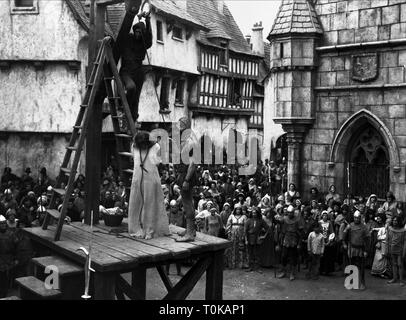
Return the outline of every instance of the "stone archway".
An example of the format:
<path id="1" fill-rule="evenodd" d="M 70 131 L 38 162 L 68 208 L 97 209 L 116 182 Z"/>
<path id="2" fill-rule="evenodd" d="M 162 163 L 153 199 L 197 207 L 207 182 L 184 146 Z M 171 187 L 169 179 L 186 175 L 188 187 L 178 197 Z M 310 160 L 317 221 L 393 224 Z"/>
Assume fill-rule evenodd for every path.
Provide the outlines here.
<path id="1" fill-rule="evenodd" d="M 391 184 L 394 180 L 393 175 L 400 172 L 400 159 L 398 149 L 395 141 L 391 133 L 384 123 L 375 115 L 366 109 L 363 109 L 356 113 L 345 122 L 339 130 L 333 142 L 330 154 L 329 161 L 330 175 L 335 177 L 335 183 L 339 186 L 342 191 L 348 192 L 354 187 L 351 175 L 355 174 L 350 167 L 350 163 L 359 163 L 360 159 L 356 160 L 356 156 L 354 148 L 359 148 L 359 140 L 360 136 L 369 130 L 376 133 L 376 137 L 381 137 L 380 149 L 384 152 L 387 161 L 388 171 L 389 188 L 391 188 Z M 380 158 L 379 162 L 383 165 L 384 161 L 382 155 L 374 154 Z M 375 165 L 372 161 L 370 165 Z M 355 160 L 358 162 L 352 162 Z"/>

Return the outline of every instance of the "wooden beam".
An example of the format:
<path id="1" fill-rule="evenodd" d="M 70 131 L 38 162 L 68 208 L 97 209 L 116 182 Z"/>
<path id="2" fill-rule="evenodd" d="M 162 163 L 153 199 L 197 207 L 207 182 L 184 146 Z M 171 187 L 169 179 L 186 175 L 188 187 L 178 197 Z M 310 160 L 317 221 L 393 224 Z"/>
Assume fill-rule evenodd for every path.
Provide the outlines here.
<path id="1" fill-rule="evenodd" d="M 205 300 L 223 300 L 223 294 L 222 292 L 223 288 L 223 279 L 224 257 L 224 250 L 220 250 L 213 253 L 212 261 L 207 270 L 206 277 L 206 285 Z"/>
<path id="2" fill-rule="evenodd" d="M 102 120 L 102 106 L 104 98 L 103 90 L 100 89 L 95 100 L 91 116 L 92 118 L 88 126 L 86 136 L 86 167 L 85 174 L 86 178 L 85 187 L 86 198 L 85 205 L 85 223 L 90 225 L 91 215 L 92 210 L 94 217 L 93 223 L 98 225 L 99 219 L 100 189 L 101 181 L 101 154 Z M 104 38 L 105 28 L 105 23 L 106 7 L 102 6 L 96 5 L 95 10 L 95 24 L 91 32 L 91 38 L 93 42 L 90 45 L 94 48 L 99 48 L 97 41 Z M 94 59 L 90 65 L 89 63 L 89 68 L 94 68 Z"/>
<path id="3" fill-rule="evenodd" d="M 173 289 L 173 285 L 162 265 L 159 265 L 156 267 L 161 278 L 168 292 L 169 292 Z"/>
<path id="4" fill-rule="evenodd" d="M 116 273 L 104 273 L 96 272 L 94 276 L 94 290 L 95 300 L 114 300 L 115 298 Z"/>
<path id="5" fill-rule="evenodd" d="M 117 4 L 125 2 L 125 0 L 96 0 L 96 4 L 100 6 L 105 6 Z"/>
<path id="6" fill-rule="evenodd" d="M 212 262 L 212 257 L 204 257 L 206 258 L 201 258 L 173 288 L 164 298 L 164 300 L 182 300 L 186 299 L 206 270 Z"/>
<path id="7" fill-rule="evenodd" d="M 117 275 L 116 278 L 116 286 L 119 287 L 120 290 L 132 300 L 145 300 L 140 296 L 139 296 L 137 292 L 132 288 L 130 284 L 129 285 L 121 275 Z"/>
<path id="8" fill-rule="evenodd" d="M 120 287 L 116 286 L 115 288 L 115 292 L 116 294 L 117 300 L 126 300 L 125 297 L 124 293 L 123 292 Z"/>
<path id="9" fill-rule="evenodd" d="M 139 299 L 145 300 L 146 298 L 146 268 L 141 266 L 137 268 L 132 272 L 132 286 L 131 284 L 132 290 L 141 298 Z"/>

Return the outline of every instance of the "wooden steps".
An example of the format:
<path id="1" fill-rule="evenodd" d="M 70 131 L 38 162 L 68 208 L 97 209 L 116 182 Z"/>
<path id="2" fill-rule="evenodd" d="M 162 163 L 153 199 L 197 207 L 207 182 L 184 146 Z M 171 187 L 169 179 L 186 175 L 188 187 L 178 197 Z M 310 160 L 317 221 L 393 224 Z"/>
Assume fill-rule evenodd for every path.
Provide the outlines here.
<path id="1" fill-rule="evenodd" d="M 83 268 L 78 265 L 67 260 L 59 257 L 53 256 L 46 256 L 44 257 L 34 258 L 31 260 L 34 265 L 37 269 L 44 269 L 48 266 L 56 266 L 58 269 L 59 275 L 62 277 L 80 275 L 84 274 Z"/>
<path id="2" fill-rule="evenodd" d="M 24 277 L 15 279 L 19 292 L 19 297 L 23 300 L 58 300 L 63 296 L 60 290 L 46 288 L 45 282 L 42 281 L 32 276 Z"/>
<path id="3" fill-rule="evenodd" d="M 21 300 L 19 297 L 15 296 L 11 296 L 9 297 L 8 297 L 0 299 L 1 300 Z"/>
<path id="4" fill-rule="evenodd" d="M 47 267 L 57 268 L 58 272 L 59 282 L 60 291 L 62 292 L 61 300 L 76 300 L 80 298 L 84 291 L 84 268 L 72 262 L 62 258 L 55 256 L 46 256 L 44 257 L 34 258 L 31 260 L 34 270 L 34 274 L 38 279 L 43 280 L 49 275 L 44 273 Z"/>

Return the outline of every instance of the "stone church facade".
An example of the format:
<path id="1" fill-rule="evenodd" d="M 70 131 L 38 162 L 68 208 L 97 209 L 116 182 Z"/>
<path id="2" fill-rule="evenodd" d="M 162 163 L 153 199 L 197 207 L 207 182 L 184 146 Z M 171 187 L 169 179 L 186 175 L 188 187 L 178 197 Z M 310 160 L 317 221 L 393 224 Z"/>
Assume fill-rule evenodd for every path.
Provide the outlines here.
<path id="1" fill-rule="evenodd" d="M 392 190 L 399 201 L 406 201 L 405 182 L 406 148 L 406 0 L 365 0 L 359 1 L 309 0 L 283 0 L 273 27 L 268 37 L 271 45 L 271 72 L 266 81 L 266 94 L 272 103 L 274 123 L 280 123 L 287 134 L 288 150 L 288 181 L 296 184 L 307 198 L 311 187 L 315 187 L 324 192 L 334 183 L 339 193 L 366 196 L 375 192 L 379 198 L 384 198 L 387 191 Z"/>

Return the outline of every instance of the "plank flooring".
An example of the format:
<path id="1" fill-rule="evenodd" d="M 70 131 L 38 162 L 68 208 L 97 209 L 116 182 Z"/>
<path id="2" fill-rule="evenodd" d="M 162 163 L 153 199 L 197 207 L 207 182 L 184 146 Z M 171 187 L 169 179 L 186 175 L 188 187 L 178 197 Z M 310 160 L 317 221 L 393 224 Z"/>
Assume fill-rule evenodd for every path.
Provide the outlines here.
<path id="1" fill-rule="evenodd" d="M 107 227 L 101 220 L 100 225 L 94 226 L 92 233 L 89 226 L 81 223 L 73 223 L 69 225 L 64 225 L 60 241 L 54 242 L 53 237 L 55 233 L 55 226 L 49 226 L 47 230 L 40 228 L 26 228 L 24 230 L 34 243 L 37 242 L 64 256 L 74 261 L 83 265 L 85 261 L 85 256 L 83 252 L 78 250 L 81 247 L 88 249 L 91 242 L 92 246 L 92 267 L 98 272 L 112 272 L 123 273 L 133 269 L 142 264 L 162 264 L 168 261 L 186 259 L 189 257 L 226 249 L 231 245 L 229 241 L 219 238 L 200 233 L 197 233 L 196 241 L 188 243 L 179 243 L 175 241 L 178 232 L 184 229 L 170 225 L 170 235 L 149 240 L 131 238 L 127 231 L 127 224 L 123 223 L 121 227 L 115 228 Z"/>

